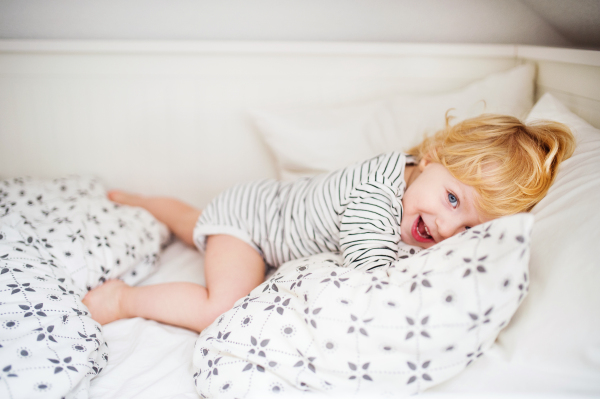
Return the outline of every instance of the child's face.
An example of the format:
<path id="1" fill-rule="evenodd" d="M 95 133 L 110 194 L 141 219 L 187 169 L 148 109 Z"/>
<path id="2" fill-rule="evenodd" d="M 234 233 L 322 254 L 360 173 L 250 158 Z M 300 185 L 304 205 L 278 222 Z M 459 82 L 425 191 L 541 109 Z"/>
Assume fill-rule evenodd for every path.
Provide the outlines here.
<path id="1" fill-rule="evenodd" d="M 439 242 L 465 230 L 486 221 L 476 210 L 475 205 L 476 192 L 473 188 L 459 181 L 441 164 L 422 160 L 412 173 L 419 173 L 414 180 L 409 178 L 408 186 L 402 199 L 403 209 L 403 217 L 401 223 L 401 238 L 403 242 L 424 248 L 428 248 Z"/>

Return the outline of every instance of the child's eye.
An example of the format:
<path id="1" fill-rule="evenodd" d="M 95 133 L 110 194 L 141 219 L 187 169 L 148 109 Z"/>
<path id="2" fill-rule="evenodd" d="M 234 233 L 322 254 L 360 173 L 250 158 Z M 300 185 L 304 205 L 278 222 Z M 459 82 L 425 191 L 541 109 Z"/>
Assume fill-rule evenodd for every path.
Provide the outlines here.
<path id="1" fill-rule="evenodd" d="M 453 205 L 454 209 L 458 204 L 458 200 L 456 196 L 454 194 L 450 193 L 448 193 L 448 199 L 452 207 Z"/>

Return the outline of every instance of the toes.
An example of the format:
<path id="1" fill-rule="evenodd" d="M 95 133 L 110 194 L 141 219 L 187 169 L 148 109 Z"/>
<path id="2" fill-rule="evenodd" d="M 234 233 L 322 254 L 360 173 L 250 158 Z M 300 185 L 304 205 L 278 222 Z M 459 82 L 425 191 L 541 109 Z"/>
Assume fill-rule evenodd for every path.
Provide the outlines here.
<path id="1" fill-rule="evenodd" d="M 107 196 L 110 200 L 116 202 L 121 202 L 119 201 L 125 194 L 125 193 L 119 190 L 110 190 L 112 191 L 108 191 Z"/>
<path id="2" fill-rule="evenodd" d="M 112 201 L 120 204 L 129 205 L 136 205 L 140 202 L 141 198 L 140 196 L 122 191 L 118 190 L 112 190 L 107 193 L 108 199 Z"/>

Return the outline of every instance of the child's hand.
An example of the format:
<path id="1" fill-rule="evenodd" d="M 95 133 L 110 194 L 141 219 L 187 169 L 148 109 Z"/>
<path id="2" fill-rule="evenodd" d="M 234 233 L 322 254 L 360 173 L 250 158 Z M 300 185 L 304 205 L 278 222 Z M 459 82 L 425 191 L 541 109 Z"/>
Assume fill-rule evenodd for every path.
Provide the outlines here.
<path id="1" fill-rule="evenodd" d="M 122 303 L 121 299 L 124 291 L 130 287 L 119 279 L 110 280 L 96 288 L 88 292 L 82 301 L 89 310 L 93 319 L 102 325 L 127 317 L 122 307 Z"/>

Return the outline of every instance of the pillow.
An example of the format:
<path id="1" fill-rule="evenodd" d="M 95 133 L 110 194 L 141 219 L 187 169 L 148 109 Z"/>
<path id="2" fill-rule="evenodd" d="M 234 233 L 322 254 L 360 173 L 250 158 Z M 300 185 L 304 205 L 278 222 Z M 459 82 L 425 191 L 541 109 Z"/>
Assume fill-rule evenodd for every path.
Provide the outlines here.
<path id="1" fill-rule="evenodd" d="M 391 150 L 406 150 L 421 141 L 424 133 L 433 133 L 445 126 L 445 112 L 452 108 L 455 122 L 479 115 L 484 112 L 505 114 L 524 118 L 532 107 L 535 70 L 534 65 L 524 64 L 504 72 L 493 74 L 482 80 L 472 83 L 460 90 L 450 93 L 434 95 L 400 95 L 369 103 L 323 109 L 288 109 L 277 111 L 253 111 L 252 115 L 255 123 L 277 160 L 280 177 L 285 180 L 331 171 Z"/>
<path id="2" fill-rule="evenodd" d="M 143 209 L 119 206 L 108 201 L 101 185 L 93 179 L 73 178 L 50 180 L 22 179 L 18 178 L 0 181 L 0 342 L 1 373 L 0 397 L 55 398 L 67 396 L 73 398 L 87 398 L 90 380 L 103 370 L 108 358 L 108 350 L 99 324 L 92 320 L 81 299 L 89 289 L 110 278 L 121 277 L 132 285 L 144 278 L 155 268 L 158 252 L 168 236 L 168 230 Z"/>
<path id="3" fill-rule="evenodd" d="M 414 394 L 454 376 L 478 358 L 492 345 L 498 333 L 508 322 L 527 292 L 528 282 L 529 237 L 533 222 L 533 215 L 519 214 L 486 223 L 442 242 L 409 258 L 397 261 L 393 266 L 368 272 L 340 267 L 343 258 L 333 254 L 322 254 L 284 264 L 276 274 L 239 301 L 201 334 L 196 343 L 193 360 L 197 390 L 203 398 L 264 397 L 270 393 L 323 392 L 342 395 L 358 393 L 387 395 Z"/>

